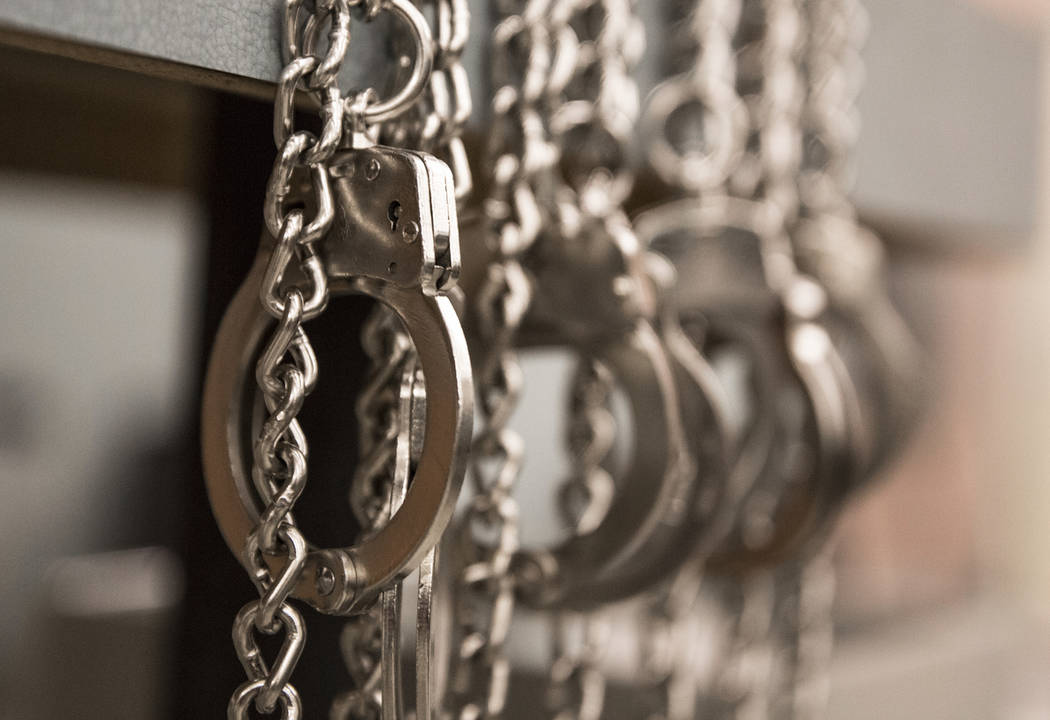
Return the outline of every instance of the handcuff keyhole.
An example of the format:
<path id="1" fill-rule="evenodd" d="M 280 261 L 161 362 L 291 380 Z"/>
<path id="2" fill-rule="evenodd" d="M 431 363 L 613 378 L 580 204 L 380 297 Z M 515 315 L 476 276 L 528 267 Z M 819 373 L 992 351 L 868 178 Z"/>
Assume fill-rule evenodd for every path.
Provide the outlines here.
<path id="1" fill-rule="evenodd" d="M 391 202 L 388 208 L 388 219 L 390 222 L 390 226 L 392 231 L 396 230 L 402 209 L 400 203 L 396 201 Z"/>

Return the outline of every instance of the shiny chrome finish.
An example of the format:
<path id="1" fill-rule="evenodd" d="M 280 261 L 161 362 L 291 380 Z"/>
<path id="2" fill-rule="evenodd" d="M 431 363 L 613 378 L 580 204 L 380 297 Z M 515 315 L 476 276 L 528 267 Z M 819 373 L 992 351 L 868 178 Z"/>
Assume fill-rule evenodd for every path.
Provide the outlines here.
<path id="1" fill-rule="evenodd" d="M 370 147 L 361 159 L 382 159 L 379 177 L 400 173 L 404 183 L 392 194 L 378 187 L 363 204 L 340 203 L 333 230 L 319 244 L 332 293 L 363 293 L 375 298 L 395 311 L 415 344 L 426 383 L 428 402 L 424 451 L 402 510 L 373 536 L 358 545 L 342 549 L 312 550 L 294 594 L 326 612 L 347 613 L 371 600 L 382 587 L 414 569 L 437 540 L 451 516 L 463 474 L 471 424 L 472 390 L 468 356 L 457 318 L 447 298 L 425 294 L 420 286 L 436 285 L 435 276 L 452 275 L 452 265 L 435 264 L 437 238 L 446 237 L 451 247 L 457 243 L 454 208 L 443 214 L 432 213 L 431 182 L 440 198 L 446 194 L 449 175 L 428 178 L 423 161 L 409 154 Z M 224 318 L 206 380 L 204 408 L 204 457 L 210 497 L 225 538 L 238 557 L 243 557 L 244 540 L 258 521 L 241 438 L 248 413 L 245 394 L 247 364 L 256 353 L 270 322 L 255 300 L 268 251 L 265 243 L 258 260 Z M 394 202 L 404 202 L 398 223 L 418 223 L 419 237 L 410 245 L 405 243 L 401 230 L 387 218 L 387 208 Z M 336 174 L 335 191 L 341 198 L 357 197 L 370 180 Z M 315 579 L 323 574 L 335 578 L 327 592 L 321 592 Z M 268 560 L 273 567 L 281 568 L 280 559 Z M 354 182 L 362 189 L 355 193 L 349 186 Z M 422 177 L 428 183 L 414 186 Z"/>

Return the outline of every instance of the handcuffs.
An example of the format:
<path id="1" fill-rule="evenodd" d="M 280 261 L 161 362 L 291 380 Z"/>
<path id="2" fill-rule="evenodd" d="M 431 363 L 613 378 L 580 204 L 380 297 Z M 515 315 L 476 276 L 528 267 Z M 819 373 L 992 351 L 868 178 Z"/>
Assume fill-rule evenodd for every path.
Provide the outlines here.
<path id="1" fill-rule="evenodd" d="M 673 530 L 683 522 L 693 495 L 693 462 L 683 433 L 676 372 L 654 325 L 658 301 L 636 238 L 627 225 L 610 228 L 596 223 L 584 226 L 570 238 L 552 234 L 539 240 L 527 262 L 536 283 L 535 298 L 519 335 L 522 347 L 565 347 L 605 365 L 626 396 L 634 423 L 634 452 L 606 512 L 597 526 L 548 548 L 520 549 L 516 561 L 519 571 L 519 594 L 532 606 L 582 609 L 630 596 L 638 591 L 638 585 L 629 581 L 630 572 L 670 540 Z"/>
<path id="2" fill-rule="evenodd" d="M 922 354 L 913 336 L 881 285 L 884 274 L 884 250 L 878 238 L 851 218 L 825 214 L 800 221 L 794 234 L 798 262 L 805 271 L 818 278 L 827 291 L 829 300 L 828 328 L 858 383 L 866 417 L 870 418 L 874 427 L 868 476 L 876 474 L 901 446 L 920 416 L 924 399 L 921 380 L 923 369 Z"/>
<path id="3" fill-rule="evenodd" d="M 779 218 L 766 206 L 747 200 L 722 197 L 707 202 L 691 199 L 667 203 L 639 215 L 634 223 L 641 237 L 658 249 L 669 248 L 677 266 L 693 280 L 688 286 L 678 286 L 676 302 L 682 322 L 708 358 L 730 350 L 743 355 L 750 366 L 750 410 L 741 430 L 740 448 L 735 471 L 751 476 L 738 481 L 752 487 L 743 499 L 732 533 L 709 557 L 707 567 L 715 571 L 737 571 L 771 564 L 796 554 L 820 538 L 867 465 L 870 454 L 870 427 L 862 415 L 856 385 L 823 324 L 828 302 L 820 285 L 794 268 L 787 238 L 779 232 Z"/>
<path id="4" fill-rule="evenodd" d="M 366 294 L 391 308 L 401 320 L 416 346 L 426 386 L 427 407 L 423 446 L 419 462 L 401 508 L 387 524 L 361 543 L 341 548 L 309 548 L 306 568 L 293 594 L 326 614 L 350 614 L 368 605 L 387 584 L 411 572 L 438 541 L 452 515 L 463 478 L 472 425 L 473 390 L 467 345 L 450 300 L 442 294 L 455 283 L 460 265 L 453 182 L 447 166 L 426 154 L 375 145 L 358 133 L 351 149 L 336 153 L 328 165 L 323 182 L 332 182 L 336 201 L 332 229 L 318 244 L 333 294 Z M 254 265 L 223 318 L 207 372 L 202 413 L 202 449 L 209 499 L 225 541 L 244 564 L 247 537 L 258 522 L 259 511 L 250 475 L 249 427 L 253 410 L 251 369 L 271 320 L 257 301 L 273 239 L 265 235 Z M 267 557 L 275 571 L 283 560 Z"/>
<path id="5" fill-rule="evenodd" d="M 552 232 L 538 241 L 526 260 L 536 288 L 533 303 L 518 335 L 521 347 L 563 347 L 605 364 L 626 396 L 633 422 L 635 452 L 604 517 L 593 530 L 573 535 L 551 548 L 521 548 L 515 557 L 519 597 L 530 606 L 583 610 L 630 597 L 662 580 L 689 559 L 693 543 L 712 544 L 729 530 L 723 505 L 735 491 L 728 477 L 734 449 L 717 377 L 677 326 L 672 306 L 663 299 L 674 270 L 642 246 L 626 222 L 619 227 L 585 226 L 570 239 Z M 485 249 L 467 232 L 470 259 L 481 260 Z M 469 296 L 476 269 L 468 262 L 465 285 Z M 704 429 L 687 437 L 685 417 Z M 471 346 L 476 361 L 485 348 Z M 472 318 L 465 318 L 469 334 Z"/>

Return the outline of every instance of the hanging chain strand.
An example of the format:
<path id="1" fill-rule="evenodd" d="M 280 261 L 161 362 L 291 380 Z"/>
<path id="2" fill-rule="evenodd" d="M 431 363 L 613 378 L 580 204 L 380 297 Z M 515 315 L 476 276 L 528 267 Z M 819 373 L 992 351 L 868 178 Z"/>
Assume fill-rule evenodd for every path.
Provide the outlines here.
<path id="1" fill-rule="evenodd" d="M 736 56 L 733 45 L 741 13 L 741 0 L 694 0 L 672 4 L 670 11 L 677 13 L 668 21 L 676 30 L 669 41 L 671 70 L 679 72 L 654 89 L 643 123 L 643 135 L 648 139 L 652 168 L 674 189 L 698 194 L 702 200 L 726 194 L 726 182 L 741 158 L 748 132 L 748 118 L 736 88 Z M 698 653 L 700 625 L 698 616 L 703 584 L 703 558 L 689 562 L 666 587 L 656 591 L 646 600 L 641 641 L 641 663 L 647 684 L 658 700 L 648 720 L 691 720 L 697 716 L 702 677 Z M 703 129 L 702 138 L 690 137 L 690 144 L 678 144 L 671 140 L 678 130 L 674 123 L 689 123 L 691 127 Z"/>
<path id="2" fill-rule="evenodd" d="M 800 70 L 803 22 L 797 0 L 744 0 L 738 37 L 740 44 L 737 87 L 747 106 L 751 129 L 748 149 L 730 180 L 732 193 L 778 209 L 784 228 L 793 223 L 799 214 L 799 196 L 796 185 L 802 152 L 801 116 L 805 95 Z M 720 695 L 728 702 L 729 716 L 737 719 L 768 718 L 773 706 L 775 659 L 778 654 L 775 620 L 776 608 L 780 599 L 774 571 L 763 571 L 747 581 L 737 605 L 737 620 L 732 629 L 729 653 L 730 672 L 721 683 Z"/>
<path id="3" fill-rule="evenodd" d="M 703 558 L 695 558 L 682 568 L 667 588 L 653 593 L 646 601 L 641 630 L 641 663 L 647 687 L 655 690 L 659 698 L 659 706 L 647 715 L 647 720 L 693 720 L 697 715 L 697 701 L 699 674 L 697 611 L 703 575 Z"/>
<path id="4" fill-rule="evenodd" d="M 581 362 L 573 377 L 569 416 L 567 443 L 572 466 L 570 476 L 561 486 L 559 507 L 565 523 L 576 533 L 583 534 L 592 531 L 605 515 L 611 502 L 614 490 L 614 479 L 603 466 L 616 440 L 616 423 L 608 404 L 614 385 L 612 374 L 605 365 L 595 360 Z"/>
<path id="5" fill-rule="evenodd" d="M 644 51 L 644 27 L 635 12 L 631 0 L 573 0 L 557 7 L 551 14 L 551 33 L 561 38 L 575 38 L 573 71 L 564 87 L 552 83 L 548 96 L 552 114 L 551 125 L 555 140 L 560 146 L 563 168 L 557 184 L 565 183 L 575 196 L 571 204 L 589 220 L 604 220 L 605 224 L 629 224 L 622 207 L 634 184 L 634 159 L 631 155 L 635 125 L 639 112 L 639 91 L 631 73 Z"/>
<path id="6" fill-rule="evenodd" d="M 729 597 L 725 602 L 733 618 L 726 655 L 725 670 L 714 678 L 714 693 L 717 709 L 713 716 L 736 720 L 768 720 L 775 651 L 772 644 L 775 595 L 774 580 L 771 573 L 757 573 L 752 577 L 725 589 Z"/>
<path id="7" fill-rule="evenodd" d="M 670 72 L 679 72 L 657 86 L 651 96 L 642 123 L 642 133 L 648 144 L 649 161 L 656 173 L 674 189 L 699 194 L 703 197 L 724 194 L 726 179 L 739 163 L 747 135 L 748 119 L 736 89 L 736 56 L 733 43 L 741 12 L 741 0 L 691 0 L 672 4 L 671 10 L 678 13 L 668 20 L 676 29 L 667 46 L 673 50 L 667 60 Z"/>
<path id="8" fill-rule="evenodd" d="M 868 24 L 866 13 L 859 0 L 809 0 L 805 6 L 809 29 L 804 57 L 808 89 L 803 118 L 803 126 L 806 137 L 803 165 L 799 177 L 799 189 L 804 211 L 808 214 L 834 214 L 852 221 L 856 213 L 848 196 L 854 177 L 854 149 L 860 130 L 860 122 L 855 103 L 863 78 L 863 65 L 860 55 Z"/>
<path id="9" fill-rule="evenodd" d="M 802 42 L 802 19 L 797 0 L 743 0 L 740 34 L 742 44 L 739 55 L 737 78 L 738 90 L 748 109 L 751 136 L 748 149 L 731 178 L 731 185 L 736 195 L 775 206 L 781 213 L 785 227 L 795 220 L 799 211 L 799 200 L 796 186 L 802 147 L 801 116 L 805 93 L 800 70 Z"/>
<path id="10" fill-rule="evenodd" d="M 396 470 L 399 436 L 412 419 L 401 412 L 400 391 L 405 370 L 417 364 L 417 353 L 407 332 L 392 310 L 377 303 L 361 329 L 362 344 L 370 360 L 370 375 L 356 405 L 356 413 L 360 429 L 358 469 L 352 481 L 350 503 L 364 530 L 374 530 L 387 522 L 391 514 L 391 494 Z M 460 58 L 469 37 L 469 6 L 467 0 L 429 0 L 436 23 L 434 65 L 425 89 L 412 112 L 379 128 L 381 135 L 392 144 L 433 153 L 445 160 L 452 169 L 457 202 L 469 197 L 472 187 L 471 173 L 461 135 L 472 111 L 469 80 Z M 382 632 L 379 600 L 366 613 L 349 619 L 341 636 L 342 653 L 353 688 L 333 699 L 331 720 L 366 720 L 379 717 L 382 710 Z"/>
<path id="11" fill-rule="evenodd" d="M 383 138 L 391 144 L 418 149 L 435 155 L 447 163 L 453 174 L 456 199 L 462 203 L 473 191 L 472 174 L 464 142 L 462 138 L 464 129 L 472 114 L 472 101 L 469 77 L 461 58 L 469 39 L 470 25 L 469 0 L 421 0 L 418 4 L 431 7 L 434 20 L 434 65 L 426 87 L 413 111 L 402 120 L 383 125 Z"/>
<path id="12" fill-rule="evenodd" d="M 256 366 L 256 378 L 268 413 L 253 444 L 252 479 L 265 507 L 248 540 L 245 555 L 261 598 L 244 606 L 233 623 L 234 647 L 248 678 L 232 695 L 227 713 L 230 720 L 247 717 L 251 704 L 260 713 L 271 714 L 280 706 L 283 719 L 294 720 L 302 716 L 301 700 L 290 680 L 306 639 L 302 616 L 287 600 L 303 571 L 307 549 L 305 539 L 292 520 L 291 511 L 306 484 L 307 444 L 297 418 L 304 399 L 317 384 L 317 361 L 302 324 L 324 310 L 328 298 L 326 274 L 313 245 L 331 226 L 333 201 L 324 164 L 340 142 L 342 130 L 342 105 L 335 79 L 346 52 L 349 36 L 349 7 L 345 1 L 319 4 L 309 17 L 312 23 L 329 26 L 328 47 L 325 56 L 293 54 L 279 78 L 274 115 L 274 138 L 279 151 L 267 186 L 264 213 L 266 225 L 275 242 L 259 297 L 266 311 L 279 321 Z M 293 128 L 293 99 L 298 88 L 315 92 L 321 103 L 322 129 L 320 137 Z M 296 172 L 310 182 L 317 201 L 317 212 L 309 222 L 301 209 L 284 209 L 283 202 Z M 254 632 L 275 635 L 283 631 L 284 641 L 276 661 L 269 663 L 262 657 Z M 307 281 L 300 285 L 284 283 L 286 272 L 295 260 Z M 286 27 L 295 29 L 301 8 L 300 2 L 287 3 Z"/>
<path id="13" fill-rule="evenodd" d="M 802 64 L 807 76 L 807 91 L 802 118 L 804 149 L 797 181 L 802 214 L 811 219 L 836 218 L 855 225 L 857 216 L 848 195 L 853 181 L 853 151 L 859 132 L 860 121 L 854 104 L 864 75 L 859 51 L 867 30 L 867 15 L 858 0 L 809 0 L 804 6 L 807 31 Z M 772 717 L 787 720 L 818 720 L 825 715 L 830 687 L 829 675 L 834 635 L 832 609 L 836 584 L 830 544 L 813 557 L 782 570 L 783 578 L 778 582 L 777 617 L 782 629 L 781 667 L 772 708 Z M 853 233 L 838 233 L 842 242 L 860 242 L 860 236 Z"/>
<path id="14" fill-rule="evenodd" d="M 492 36 L 493 103 L 489 185 L 483 208 L 492 260 L 476 296 L 479 338 L 487 350 L 485 360 L 474 370 L 482 425 L 472 453 L 471 475 L 475 490 L 462 525 L 476 557 L 460 572 L 455 623 L 458 639 L 450 679 L 449 711 L 461 720 L 503 716 L 510 674 L 505 648 L 515 604 L 511 559 L 519 546 L 518 507 L 512 493 L 523 461 L 523 438 L 507 426 L 522 391 L 523 378 L 514 347 L 516 332 L 531 302 L 532 288 L 519 259 L 535 242 L 543 223 L 538 197 L 541 176 L 558 160 L 539 110 L 551 67 L 551 48 L 544 26 L 547 0 L 527 0 L 523 2 L 494 2 L 495 25 Z"/>
<path id="15" fill-rule="evenodd" d="M 780 665 L 771 711 L 773 720 L 819 720 L 825 716 L 830 690 L 829 672 L 834 639 L 832 608 L 835 592 L 835 575 L 830 545 L 813 557 L 781 569 L 776 596 L 775 615 L 780 632 L 779 645 Z"/>
<path id="16" fill-rule="evenodd" d="M 401 390 L 404 374 L 416 365 L 416 355 L 410 339 L 394 313 L 379 305 L 367 318 L 361 333 L 363 346 L 371 364 L 369 378 L 357 402 L 356 413 L 359 425 L 359 462 L 351 484 L 350 504 L 364 532 L 373 531 L 388 522 L 394 511 L 394 484 L 398 466 L 398 446 L 402 430 L 411 420 L 402 410 Z M 330 710 L 330 720 L 378 720 L 382 709 L 382 646 L 381 604 L 378 600 L 364 613 L 348 619 L 339 638 L 342 655 L 351 683 L 351 689 L 336 696 Z"/>
<path id="17" fill-rule="evenodd" d="M 563 160 L 563 178 L 557 178 L 563 223 L 569 230 L 564 242 L 573 242 L 572 230 L 581 226 L 564 212 L 580 213 L 583 221 L 628 226 L 622 204 L 633 188 L 634 174 L 630 149 L 639 108 L 638 88 L 630 73 L 644 51 L 644 30 L 630 0 L 574 0 L 555 8 L 548 19 L 551 37 L 557 37 L 562 59 L 574 54 L 571 74 L 565 84 L 553 83 L 548 87 L 552 130 Z M 584 359 L 572 380 L 568 444 L 573 472 L 560 491 L 559 505 L 564 519 L 575 534 L 591 532 L 605 517 L 615 492 L 613 478 L 602 466 L 616 438 L 616 424 L 607 404 L 615 383 L 610 371 L 598 361 Z M 555 656 L 549 676 L 548 699 L 554 720 L 597 720 L 602 713 L 606 682 L 600 665 L 610 630 L 599 610 L 583 614 L 558 612 L 551 623 Z M 580 637 L 573 643 L 574 629 Z"/>
<path id="18" fill-rule="evenodd" d="M 572 461 L 572 472 L 560 489 L 560 508 L 565 523 L 577 534 L 591 532 L 607 513 L 615 489 L 613 479 L 603 465 L 616 439 L 616 424 L 608 403 L 614 384 L 612 374 L 606 366 L 597 361 L 580 362 L 572 382 L 567 443 Z M 565 612 L 551 618 L 554 656 L 549 676 L 549 703 L 554 720 L 599 720 L 604 702 L 605 678 L 599 666 L 607 643 L 609 631 L 608 623 L 596 612 L 584 614 Z M 572 642 L 573 630 L 581 636 L 578 642 Z"/>
<path id="19" fill-rule="evenodd" d="M 362 346 L 370 362 L 370 373 L 355 407 L 359 428 L 359 461 L 352 480 L 349 501 L 355 515 L 365 532 L 374 530 L 390 518 L 390 494 L 396 461 L 397 441 L 401 426 L 409 419 L 400 417 L 400 387 L 404 367 L 415 360 L 415 352 L 411 340 L 394 313 L 378 305 L 365 321 L 361 331 Z"/>
<path id="20" fill-rule="evenodd" d="M 597 613 L 580 614 L 569 612 L 558 612 L 551 618 L 555 657 L 550 670 L 548 691 L 552 720 L 599 720 L 603 710 L 606 680 L 600 666 L 608 644 L 611 628 L 608 622 Z M 579 637 L 573 642 L 574 629 Z"/>

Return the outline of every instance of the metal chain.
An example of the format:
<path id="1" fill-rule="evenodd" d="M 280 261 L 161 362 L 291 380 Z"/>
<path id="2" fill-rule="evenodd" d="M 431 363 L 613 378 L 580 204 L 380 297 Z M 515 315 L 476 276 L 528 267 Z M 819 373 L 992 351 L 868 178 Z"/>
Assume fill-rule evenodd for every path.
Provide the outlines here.
<path id="1" fill-rule="evenodd" d="M 495 25 L 491 38 L 493 95 L 488 192 L 483 205 L 492 260 L 476 296 L 479 339 L 488 352 L 474 369 L 482 427 L 472 452 L 471 475 L 474 491 L 462 526 L 475 555 L 457 577 L 456 635 L 458 642 L 451 667 L 448 711 L 462 720 L 501 717 L 505 707 L 510 671 L 505 649 L 515 603 L 511 558 L 519 546 L 518 506 L 512 494 L 522 466 L 523 438 L 507 426 L 522 391 L 522 374 L 514 347 L 517 330 L 531 302 L 532 288 L 519 260 L 535 241 L 544 222 L 537 195 L 544 192 L 541 179 L 558 159 L 539 109 L 550 81 L 552 50 L 545 24 L 548 0 L 498 1 L 493 6 Z"/>
<path id="2" fill-rule="evenodd" d="M 381 607 L 378 601 L 364 613 L 349 618 L 343 627 L 340 637 L 340 646 L 344 663 L 351 682 L 351 689 L 338 694 L 333 700 L 329 715 L 332 720 L 379 720 L 382 712 L 382 639 Z"/>
<path id="3" fill-rule="evenodd" d="M 362 345 L 370 364 L 369 376 L 357 400 L 356 412 L 359 428 L 359 461 L 351 483 L 349 502 L 364 531 L 374 530 L 390 518 L 391 490 L 396 462 L 397 443 L 400 429 L 409 419 L 400 416 L 400 388 L 405 367 L 415 361 L 415 351 L 410 338 L 393 312 L 380 305 L 367 318 L 361 330 Z"/>
<path id="4" fill-rule="evenodd" d="M 774 206 L 780 211 L 785 227 L 798 216 L 797 176 L 801 161 L 801 115 L 805 94 L 800 68 L 802 44 L 802 19 L 797 0 L 744 0 L 738 37 L 741 47 L 738 55 L 737 90 L 747 106 L 750 125 L 748 148 L 732 175 L 730 185 L 735 195 Z"/>
<path id="5" fill-rule="evenodd" d="M 570 476 L 561 486 L 559 507 L 565 523 L 578 535 L 592 531 L 605 515 L 611 502 L 615 488 L 613 478 L 603 466 L 616 439 L 616 423 L 608 404 L 614 385 L 614 380 L 608 368 L 598 360 L 580 362 L 573 379 L 569 413 L 568 433 L 566 440 L 572 466 Z"/>
<path id="6" fill-rule="evenodd" d="M 644 29 L 629 0 L 575 0 L 555 7 L 549 18 L 551 37 L 556 37 L 566 69 L 570 55 L 575 59 L 563 88 L 556 82 L 547 89 L 553 139 L 561 146 L 561 175 L 554 180 L 559 197 L 557 209 L 568 241 L 584 224 L 597 222 L 610 233 L 612 226 L 630 227 L 622 205 L 634 186 L 634 160 L 630 152 L 639 110 L 638 88 L 630 73 L 644 51 Z M 614 481 L 602 466 L 616 438 L 615 420 L 607 404 L 615 383 L 610 370 L 595 360 L 582 360 L 572 382 L 568 446 L 573 465 L 571 477 L 561 488 L 559 505 L 564 518 L 575 534 L 591 532 L 603 519 L 613 499 Z M 605 680 L 600 663 L 610 629 L 597 610 L 585 614 L 560 613 L 551 621 L 555 658 L 550 671 L 548 692 L 551 714 L 555 720 L 598 720 L 604 704 Z M 573 629 L 583 637 L 572 643 Z"/>
<path id="7" fill-rule="evenodd" d="M 553 720 L 599 720 L 603 711 L 606 680 L 599 666 L 608 645 L 611 628 L 608 622 L 596 613 L 581 614 L 562 612 L 553 617 L 551 634 L 554 639 L 554 659 L 549 674 L 548 697 Z"/>
<path id="8" fill-rule="evenodd" d="M 469 38 L 470 26 L 469 0 L 419 0 L 418 5 L 431 7 L 433 16 L 434 64 L 425 90 L 411 112 L 394 122 L 384 124 L 382 135 L 384 141 L 394 145 L 414 148 L 436 155 L 448 164 L 453 174 L 457 200 L 463 202 L 473 191 L 472 174 L 462 134 L 472 114 L 472 101 L 469 77 L 461 59 Z"/>
<path id="9" fill-rule="evenodd" d="M 654 593 L 647 599 L 640 632 L 641 650 L 640 666 L 643 670 L 646 687 L 655 690 L 659 698 L 659 706 L 647 715 L 647 720 L 693 720 L 697 715 L 697 696 L 699 676 L 697 612 L 703 575 L 703 558 L 696 558 L 682 568 L 666 589 Z"/>
<path id="10" fill-rule="evenodd" d="M 559 507 L 564 521 L 575 534 L 591 532 L 608 511 L 615 489 L 613 478 L 603 466 L 616 438 L 615 420 L 608 404 L 614 385 L 613 375 L 603 363 L 592 360 L 580 362 L 572 382 L 567 443 L 572 463 L 571 475 L 561 486 Z M 605 679 L 599 665 L 608 639 L 608 623 L 596 612 L 582 614 L 565 612 L 556 614 L 551 623 L 554 651 L 548 684 L 549 704 L 554 720 L 596 720 L 600 717 L 604 701 Z M 574 644 L 573 633 L 583 636 Z"/>
<path id="11" fill-rule="evenodd" d="M 552 83 L 548 96 L 552 132 L 561 149 L 562 167 L 561 176 L 576 196 L 574 203 L 585 216 L 624 224 L 628 223 L 622 207 L 634 184 L 634 159 L 631 155 L 635 125 L 639 112 L 639 91 L 631 73 L 644 51 L 644 27 L 635 12 L 631 0 L 575 0 L 556 6 L 551 15 L 551 33 L 560 39 L 559 48 L 573 44 L 574 63 L 564 88 Z"/>
<path id="12" fill-rule="evenodd" d="M 738 46 L 737 89 L 747 107 L 750 129 L 747 148 L 730 178 L 730 190 L 734 195 L 756 201 L 756 208 L 776 208 L 782 227 L 788 227 L 799 215 L 798 175 L 802 153 L 801 115 L 806 93 L 800 70 L 804 20 L 797 0 L 744 0 L 737 37 Z M 728 655 L 729 671 L 719 680 L 716 695 L 724 715 L 740 720 L 767 720 L 774 705 L 776 660 L 778 654 L 776 614 L 780 594 L 774 571 L 763 571 L 748 579 L 742 588 L 742 596 L 734 601 L 737 609 Z M 766 268 L 767 280 L 776 289 L 781 278 L 770 271 L 795 272 L 791 247 L 777 247 L 787 265 Z M 742 522 L 751 522 L 746 512 Z"/>
<path id="13" fill-rule="evenodd" d="M 672 72 L 681 71 L 660 84 L 651 95 L 642 122 L 642 133 L 646 141 L 650 164 L 660 177 L 673 188 L 704 195 L 723 194 L 725 181 L 738 163 L 747 138 L 748 122 L 744 107 L 736 91 L 736 56 L 733 43 L 741 12 L 741 0 L 694 0 L 675 4 L 670 24 L 677 28 L 670 40 Z M 676 66 L 684 61 L 684 69 Z"/>
<path id="14" fill-rule="evenodd" d="M 668 41 L 670 71 L 679 73 L 662 82 L 651 94 L 642 122 L 642 134 L 647 143 L 648 159 L 654 171 L 676 191 L 696 194 L 704 200 L 726 194 L 728 179 L 742 159 L 749 128 L 749 119 L 736 87 L 736 57 L 734 41 L 741 15 L 741 0 L 695 0 L 671 4 L 669 24 L 676 29 Z M 668 586 L 652 593 L 646 602 L 641 633 L 641 667 L 645 674 L 645 685 L 658 700 L 648 720 L 691 720 L 697 716 L 701 685 L 699 612 L 703 579 L 703 558 L 697 558 L 685 566 Z M 741 614 L 735 626 L 754 631 L 754 609 L 749 608 L 746 622 Z M 677 248 L 659 248 L 674 254 Z M 743 675 L 751 678 L 752 669 Z"/>
<path id="15" fill-rule="evenodd" d="M 359 461 L 351 484 L 350 504 L 365 534 L 384 525 L 395 511 L 394 487 L 396 474 L 408 469 L 397 453 L 405 451 L 403 429 L 411 423 L 410 410 L 402 401 L 401 390 L 405 373 L 413 372 L 418 360 L 410 339 L 393 312 L 380 305 L 369 315 L 361 332 L 363 346 L 371 364 L 369 378 L 357 401 L 356 412 L 359 425 Z M 382 711 L 382 605 L 378 600 L 366 612 L 348 619 L 340 636 L 342 655 L 351 683 L 351 689 L 334 697 L 330 711 L 331 720 L 378 720 Z"/>
<path id="16" fill-rule="evenodd" d="M 859 134 L 860 122 L 855 104 L 863 79 L 863 66 L 859 51 L 867 32 L 867 15 L 859 0 L 808 0 L 805 7 L 809 29 L 804 56 L 808 90 L 803 117 L 805 144 L 802 169 L 799 175 L 799 189 L 804 211 L 808 214 L 834 214 L 849 219 L 855 219 L 855 212 L 847 194 L 853 185 L 854 168 L 853 149 Z"/>
<path id="17" fill-rule="evenodd" d="M 777 585 L 775 617 L 779 634 L 777 646 L 780 662 L 770 715 L 776 720 L 819 720 L 825 715 L 830 688 L 829 670 L 834 639 L 832 608 L 835 594 L 835 577 L 831 548 L 826 546 L 814 557 L 783 568 Z"/>
<path id="18" fill-rule="evenodd" d="M 349 37 L 349 7 L 345 1 L 320 4 L 313 11 L 303 12 L 314 27 L 329 26 L 328 45 L 325 55 L 293 54 L 279 78 L 274 115 L 274 137 L 278 152 L 267 187 L 264 211 L 266 226 L 276 241 L 261 287 L 260 299 L 266 311 L 279 321 L 257 363 L 256 378 L 268 413 L 253 444 L 252 479 L 265 507 L 248 540 L 245 559 L 261 597 L 244 605 L 233 624 L 233 644 L 248 678 L 232 695 L 227 713 L 230 719 L 247 717 L 250 706 L 267 715 L 280 708 L 283 719 L 294 720 L 302 715 L 301 699 L 290 680 L 306 639 L 302 616 L 287 600 L 304 570 L 307 543 L 291 518 L 291 510 L 306 484 L 307 442 L 296 418 L 304 400 L 317 384 L 317 361 L 302 324 L 321 313 L 327 304 L 327 275 L 312 244 L 326 233 L 333 219 L 333 201 L 324 164 L 339 143 L 342 133 L 342 103 L 335 79 L 345 55 Z M 322 131 L 319 137 L 293 128 L 293 98 L 299 88 L 317 94 L 321 104 Z M 317 207 L 315 216 L 308 221 L 302 209 L 286 209 L 283 204 L 294 174 L 311 184 Z M 271 664 L 263 658 L 254 633 L 273 635 L 283 632 L 284 638 L 278 657 Z M 284 283 L 286 272 L 294 259 L 307 281 L 301 284 Z M 287 3 L 286 27 L 295 28 L 303 3 Z"/>
<path id="19" fill-rule="evenodd" d="M 848 195 L 853 179 L 853 149 L 861 126 L 854 103 L 864 74 L 859 50 L 867 30 L 867 15 L 858 0 L 809 0 L 803 5 L 807 30 L 802 62 L 807 88 L 801 123 L 805 141 L 797 181 L 802 216 L 817 221 L 834 218 L 855 227 L 856 214 Z M 811 558 L 786 567 L 778 584 L 777 616 L 781 631 L 781 669 L 772 707 L 773 718 L 816 720 L 825 714 L 830 684 L 829 675 L 834 632 L 832 611 L 835 583 L 831 546 L 826 546 Z M 837 232 L 837 241 L 855 246 L 839 251 L 869 253 L 871 248 L 856 246 L 868 237 L 852 232 Z"/>
<path id="20" fill-rule="evenodd" d="M 768 720 L 774 668 L 775 650 L 773 643 L 773 625 L 775 601 L 775 581 L 772 573 L 762 572 L 724 589 L 729 596 L 725 603 L 733 618 L 726 655 L 724 671 L 715 678 L 713 697 L 716 707 L 711 716 L 737 720 Z"/>
<path id="21" fill-rule="evenodd" d="M 409 336 L 393 311 L 377 303 L 361 330 L 362 344 L 370 360 L 370 376 L 358 400 L 356 411 L 359 425 L 359 466 L 351 485 L 351 506 L 365 530 L 378 528 L 389 519 L 391 494 L 400 433 L 412 419 L 399 411 L 402 376 L 406 368 L 417 364 L 417 353 Z M 429 0 L 434 16 L 434 66 L 423 92 L 411 111 L 377 128 L 383 140 L 398 146 L 418 149 L 440 156 L 452 169 L 457 202 L 465 201 L 472 189 L 472 176 L 461 134 L 472 112 L 469 79 L 460 59 L 469 36 L 470 17 L 468 0 Z M 354 689 L 335 698 L 331 714 L 333 720 L 377 718 L 381 710 L 381 666 L 382 632 L 379 600 L 366 614 L 349 619 L 342 634 L 343 657 Z"/>

